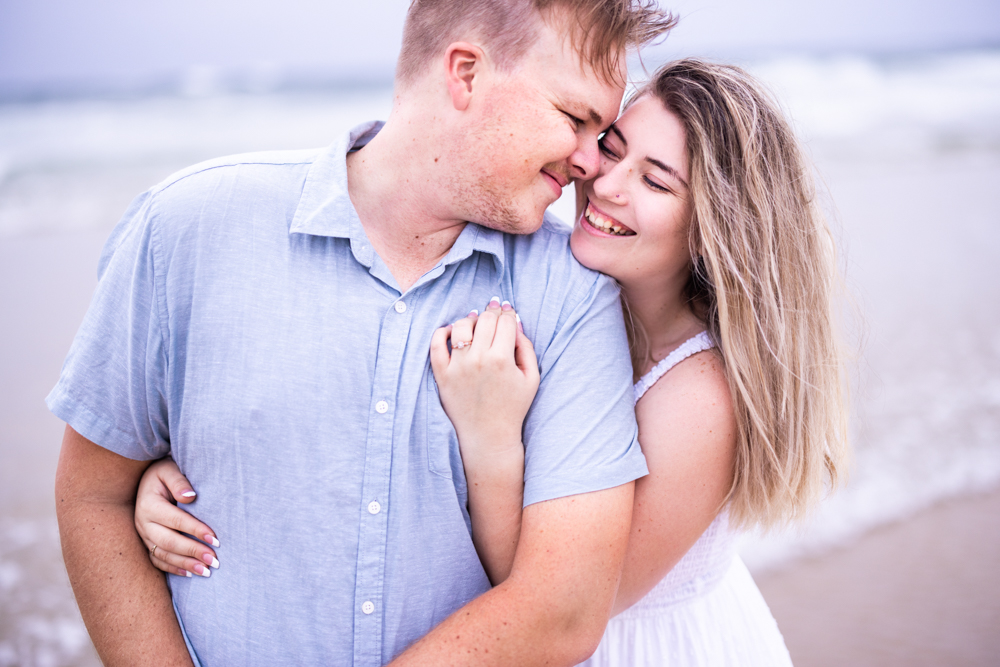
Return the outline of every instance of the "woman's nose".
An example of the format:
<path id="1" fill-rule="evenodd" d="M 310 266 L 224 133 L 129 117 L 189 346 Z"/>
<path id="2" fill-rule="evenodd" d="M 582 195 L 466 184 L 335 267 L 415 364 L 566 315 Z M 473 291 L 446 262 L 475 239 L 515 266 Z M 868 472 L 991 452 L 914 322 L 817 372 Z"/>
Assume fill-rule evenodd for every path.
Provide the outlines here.
<path id="1" fill-rule="evenodd" d="M 594 182 L 594 193 L 602 200 L 609 203 L 620 205 L 626 205 L 628 202 L 627 192 L 619 173 L 618 165 L 615 165 L 606 172 L 603 167 L 598 177 Z"/>

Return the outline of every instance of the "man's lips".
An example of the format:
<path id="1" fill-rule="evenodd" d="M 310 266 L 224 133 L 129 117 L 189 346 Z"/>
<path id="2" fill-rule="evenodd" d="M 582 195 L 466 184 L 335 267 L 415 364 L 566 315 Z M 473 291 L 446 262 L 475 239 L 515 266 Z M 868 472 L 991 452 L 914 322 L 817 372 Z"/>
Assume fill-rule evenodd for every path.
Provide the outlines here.
<path id="1" fill-rule="evenodd" d="M 554 191 L 557 197 L 561 196 L 563 187 L 568 184 L 569 179 L 559 174 L 543 169 L 541 172 Z"/>

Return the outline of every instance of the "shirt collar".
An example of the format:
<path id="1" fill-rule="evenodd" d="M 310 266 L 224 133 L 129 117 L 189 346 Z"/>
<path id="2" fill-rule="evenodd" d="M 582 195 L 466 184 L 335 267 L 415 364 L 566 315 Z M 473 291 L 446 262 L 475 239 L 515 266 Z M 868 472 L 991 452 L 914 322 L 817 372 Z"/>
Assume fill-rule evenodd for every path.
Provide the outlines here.
<path id="1" fill-rule="evenodd" d="M 288 232 L 332 237 L 351 238 L 352 226 L 361 229 L 360 221 L 349 196 L 347 180 L 346 156 L 350 151 L 360 149 L 370 141 L 385 124 L 381 121 L 370 121 L 356 126 L 342 136 L 324 151 L 310 166 L 299 202 Z"/>
<path id="2" fill-rule="evenodd" d="M 347 182 L 346 155 L 365 146 L 384 126 L 384 121 L 369 121 L 356 126 L 339 138 L 316 159 L 309 169 L 300 199 L 288 232 L 349 239 L 356 258 L 368 267 L 372 266 L 374 254 L 349 195 Z M 502 273 L 505 262 L 504 233 L 471 223 L 464 229 L 447 255 L 437 266 L 443 267 L 466 259 L 475 251 L 491 254 L 494 258 L 498 273 Z"/>

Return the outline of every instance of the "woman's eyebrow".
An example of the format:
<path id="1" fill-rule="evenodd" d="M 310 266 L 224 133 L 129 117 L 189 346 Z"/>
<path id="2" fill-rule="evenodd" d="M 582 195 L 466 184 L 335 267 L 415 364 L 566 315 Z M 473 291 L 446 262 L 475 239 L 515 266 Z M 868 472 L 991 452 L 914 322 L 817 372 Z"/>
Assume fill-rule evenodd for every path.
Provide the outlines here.
<path id="1" fill-rule="evenodd" d="M 679 181 L 685 188 L 689 188 L 688 184 L 674 168 L 663 162 L 654 158 L 648 156 L 644 159 L 649 163 L 664 171 Z"/>
<path id="2" fill-rule="evenodd" d="M 628 147 L 628 143 L 621 131 L 618 128 L 616 124 L 612 124 L 608 130 L 614 133 L 622 143 L 624 147 Z"/>
<path id="3" fill-rule="evenodd" d="M 676 169 L 658 159 L 646 156 L 645 160 L 673 177 L 685 186 L 684 187 L 689 189 L 688 184 Z M 624 147 L 628 147 L 628 142 L 616 124 L 612 124 L 608 131 L 613 132 L 622 143 Z"/>

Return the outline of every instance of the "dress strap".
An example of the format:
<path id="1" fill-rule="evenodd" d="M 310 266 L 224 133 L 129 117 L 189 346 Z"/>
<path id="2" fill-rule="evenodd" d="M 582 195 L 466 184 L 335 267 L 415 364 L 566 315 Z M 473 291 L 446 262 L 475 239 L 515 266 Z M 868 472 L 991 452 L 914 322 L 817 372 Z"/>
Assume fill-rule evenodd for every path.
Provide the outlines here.
<path id="1" fill-rule="evenodd" d="M 702 331 L 684 342 L 658 363 L 634 385 L 634 401 L 636 402 L 670 369 L 685 359 L 695 354 L 713 348 L 714 344 L 706 331 Z"/>

